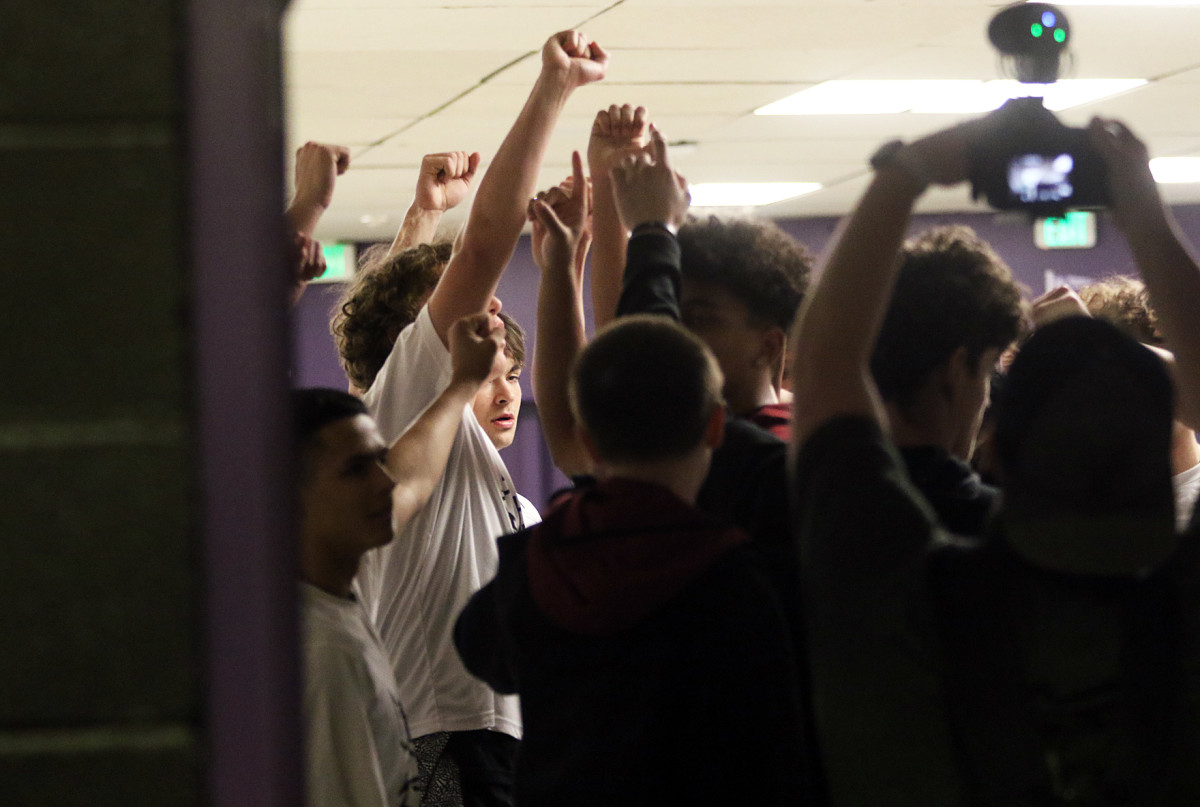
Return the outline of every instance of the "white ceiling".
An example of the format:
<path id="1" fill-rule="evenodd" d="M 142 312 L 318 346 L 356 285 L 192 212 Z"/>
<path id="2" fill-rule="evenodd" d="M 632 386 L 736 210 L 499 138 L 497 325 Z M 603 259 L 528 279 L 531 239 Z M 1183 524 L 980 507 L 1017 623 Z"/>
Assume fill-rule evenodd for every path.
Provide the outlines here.
<path id="1" fill-rule="evenodd" d="M 485 167 L 533 85 L 543 41 L 558 29 L 580 28 L 612 54 L 607 80 L 578 90 L 559 121 L 540 184 L 551 185 L 568 174 L 572 149 L 584 150 L 594 112 L 613 103 L 641 104 L 671 141 L 694 141 L 697 145 L 676 155 L 676 166 L 691 181 L 816 181 L 826 185 L 820 192 L 758 209 L 761 216 L 788 217 L 845 213 L 864 187 L 866 160 L 878 144 L 893 137 L 914 137 L 952 123 L 957 116 L 904 114 L 871 116 L 754 117 L 753 109 L 829 79 L 934 78 L 992 79 L 1001 69 L 984 33 L 990 16 L 1003 4 L 954 0 L 836 0 L 782 2 L 727 0 L 295 0 L 285 26 L 286 82 L 290 151 L 309 139 L 351 146 L 352 169 L 340 179 L 333 205 L 316 233 L 322 239 L 389 240 L 407 208 L 423 153 L 453 150 L 481 151 Z M 1147 78 L 1149 86 L 1059 114 L 1067 124 L 1081 125 L 1096 112 L 1123 118 L 1148 142 L 1153 156 L 1200 156 L 1200 7 L 1169 7 L 1146 5 L 1065 7 L 1073 28 L 1073 78 Z M 981 210 L 961 191 L 932 190 L 922 201 L 921 211 Z M 1172 202 L 1200 202 L 1200 185 L 1163 186 Z"/>

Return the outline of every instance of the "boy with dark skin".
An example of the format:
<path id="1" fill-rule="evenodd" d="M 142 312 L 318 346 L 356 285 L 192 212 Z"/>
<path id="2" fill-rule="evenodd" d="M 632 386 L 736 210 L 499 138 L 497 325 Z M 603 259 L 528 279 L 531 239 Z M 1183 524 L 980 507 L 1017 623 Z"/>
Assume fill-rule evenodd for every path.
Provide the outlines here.
<path id="1" fill-rule="evenodd" d="M 786 336 L 794 313 L 807 288 L 812 259 L 805 247 L 770 222 L 730 219 L 689 220 L 685 218 L 669 225 L 681 249 L 682 284 L 677 301 L 681 322 L 705 341 L 716 357 L 726 380 L 724 392 L 732 414 L 748 419 L 786 440 L 791 407 L 779 397 Z M 597 328 L 616 317 L 624 275 L 626 246 L 631 232 L 621 221 L 614 201 L 610 172 L 626 156 L 646 146 L 649 139 L 646 109 L 626 104 L 598 111 L 592 128 L 587 157 L 593 185 L 594 209 L 593 216 L 592 299 Z"/>

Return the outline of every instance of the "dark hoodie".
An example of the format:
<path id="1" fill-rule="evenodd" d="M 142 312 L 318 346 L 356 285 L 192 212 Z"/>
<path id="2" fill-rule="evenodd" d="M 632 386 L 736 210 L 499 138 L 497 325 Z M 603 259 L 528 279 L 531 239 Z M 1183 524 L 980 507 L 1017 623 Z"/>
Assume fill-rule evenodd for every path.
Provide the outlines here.
<path id="1" fill-rule="evenodd" d="M 525 732 L 516 773 L 517 805 L 798 804 L 803 793 L 801 704 L 793 649 L 780 603 L 767 577 L 743 546 L 745 534 L 722 526 L 661 487 L 628 480 L 610 480 L 560 500 L 540 526 L 499 539 L 500 565 L 496 578 L 472 598 L 456 625 L 455 642 L 466 668 L 500 692 L 520 694 Z"/>

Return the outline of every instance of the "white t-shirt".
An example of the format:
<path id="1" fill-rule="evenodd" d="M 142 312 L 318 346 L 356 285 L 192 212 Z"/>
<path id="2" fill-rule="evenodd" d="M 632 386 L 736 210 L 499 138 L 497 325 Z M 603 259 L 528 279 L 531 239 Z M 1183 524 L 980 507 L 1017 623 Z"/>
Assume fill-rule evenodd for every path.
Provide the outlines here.
<path id="1" fill-rule="evenodd" d="M 1174 487 L 1177 529 L 1181 532 L 1187 529 L 1190 523 L 1194 506 L 1200 493 L 1200 463 L 1172 477 L 1172 483 Z"/>
<path id="2" fill-rule="evenodd" d="M 471 595 L 494 577 L 498 564 L 497 538 L 540 520 L 532 506 L 519 498 L 503 461 L 468 405 L 465 410 L 444 471 L 427 505 L 389 545 L 367 553 L 358 579 L 393 666 L 414 738 L 441 731 L 496 730 L 521 738 L 519 706 L 516 696 L 500 696 L 465 670 L 452 641 L 454 623 Z M 395 441 L 448 386 L 452 370 L 449 350 L 441 343 L 425 306 L 413 324 L 402 331 L 364 400 L 387 442 Z"/>
<path id="3" fill-rule="evenodd" d="M 418 771 L 391 666 L 361 602 L 353 599 L 343 599 L 304 582 L 300 584 L 305 668 L 304 711 L 307 733 L 307 797 L 311 807 L 416 807 L 421 799 L 416 787 Z"/>

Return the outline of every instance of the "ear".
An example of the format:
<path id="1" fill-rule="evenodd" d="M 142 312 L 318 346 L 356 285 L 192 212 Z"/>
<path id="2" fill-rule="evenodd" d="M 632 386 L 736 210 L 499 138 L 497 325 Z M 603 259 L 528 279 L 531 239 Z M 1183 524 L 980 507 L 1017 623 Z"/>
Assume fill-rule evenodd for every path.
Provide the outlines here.
<path id="1" fill-rule="evenodd" d="M 939 370 L 942 376 L 942 385 L 949 400 L 955 400 L 959 397 L 969 392 L 969 385 L 975 382 L 975 374 L 969 360 L 966 345 L 960 345 L 949 357 Z"/>
<path id="2" fill-rule="evenodd" d="M 591 462 L 594 470 L 599 468 L 605 463 L 598 451 L 591 435 L 582 424 L 577 422 L 574 428 L 577 441 L 583 448 Z"/>
<path id="3" fill-rule="evenodd" d="M 761 366 L 770 368 L 773 382 L 777 382 L 782 370 L 782 361 L 787 339 L 785 331 L 775 325 L 762 331 L 758 355 L 755 362 Z"/>
<path id="4" fill-rule="evenodd" d="M 714 450 L 724 443 L 725 425 L 727 414 L 726 406 L 719 405 L 714 407 L 705 430 L 705 444 L 710 448 Z"/>

